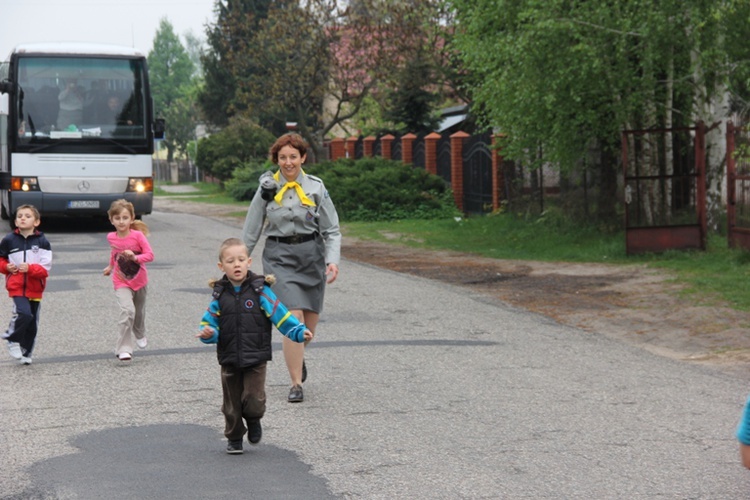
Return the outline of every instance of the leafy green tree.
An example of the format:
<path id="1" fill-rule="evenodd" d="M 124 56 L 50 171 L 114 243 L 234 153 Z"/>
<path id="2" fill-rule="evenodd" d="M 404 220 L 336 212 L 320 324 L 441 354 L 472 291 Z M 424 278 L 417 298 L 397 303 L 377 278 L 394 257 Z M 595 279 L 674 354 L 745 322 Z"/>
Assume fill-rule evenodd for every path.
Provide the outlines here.
<path id="1" fill-rule="evenodd" d="M 247 47 L 244 57 L 237 57 L 233 70 L 242 77 L 238 87 L 237 98 L 242 102 L 250 116 L 259 117 L 261 123 L 268 127 L 274 121 L 283 123 L 288 121 L 297 123 L 301 134 L 313 144 L 320 144 L 313 137 L 313 131 L 320 129 L 321 125 L 318 120 L 329 78 L 330 59 L 329 54 L 330 39 L 320 22 L 311 12 L 301 8 L 297 1 L 284 1 L 275 2 L 269 10 L 268 17 L 260 22 L 259 27 Z"/>
<path id="2" fill-rule="evenodd" d="M 235 169 L 249 163 L 262 163 L 267 159 L 269 149 L 275 140 L 275 136 L 252 121 L 244 117 L 233 117 L 228 125 L 220 131 L 199 141 L 196 162 L 201 170 L 222 181 L 230 179 Z"/>
<path id="3" fill-rule="evenodd" d="M 272 0 L 228 0 L 224 2 L 217 0 L 215 10 L 217 20 L 206 28 L 208 48 L 201 58 L 205 83 L 198 96 L 199 105 L 209 123 L 219 127 L 227 125 L 231 117 L 245 112 L 245 106 L 236 99 L 238 82 L 263 69 L 242 61 L 260 22 L 267 17 Z M 242 64 L 242 71 L 237 68 L 238 64 Z"/>
<path id="4" fill-rule="evenodd" d="M 374 92 L 364 98 L 357 113 L 346 123 L 340 124 L 340 128 L 344 131 L 345 137 L 360 135 L 365 136 L 377 136 L 385 131 L 389 131 L 395 126 L 392 122 L 385 118 L 385 110 L 386 106 L 384 97 L 378 98 L 377 92 Z"/>
<path id="5" fill-rule="evenodd" d="M 203 70 L 202 63 L 202 59 L 204 52 L 204 42 L 200 37 L 190 30 L 183 34 L 185 42 L 185 48 L 192 63 L 194 68 L 193 73 L 193 77 L 197 79 L 202 78 Z"/>
<path id="6" fill-rule="evenodd" d="M 164 17 L 154 39 L 154 45 L 147 58 L 149 67 L 151 84 L 156 115 L 166 118 L 167 126 L 166 138 L 163 142 L 168 152 L 168 161 L 173 161 L 175 152 L 185 153 L 189 142 L 194 136 L 194 129 L 196 121 L 196 111 L 192 104 L 193 100 L 191 96 L 195 85 L 193 78 L 194 67 L 185 49 L 174 31 L 172 24 Z"/>
<path id="7" fill-rule="evenodd" d="M 477 109 L 483 110 L 485 122 L 506 134 L 504 153 L 507 157 L 536 163 L 555 162 L 564 171 L 576 165 L 592 151 L 598 151 L 597 165 L 602 183 L 598 207 L 603 218 L 613 218 L 621 129 L 688 126 L 701 119 L 709 123 L 727 117 L 726 95 L 732 72 L 748 64 L 750 53 L 746 44 L 750 3 L 741 0 L 662 2 L 654 0 L 571 2 L 567 0 L 501 0 L 493 1 L 452 0 L 459 24 L 455 44 L 468 71 L 472 73 L 471 90 Z M 714 151 L 720 150 L 723 137 L 718 133 L 711 137 Z M 721 169 L 721 153 L 709 165 L 714 174 Z"/>
<path id="8" fill-rule="evenodd" d="M 431 74 L 432 68 L 421 52 L 411 59 L 399 73 L 396 88 L 390 91 L 387 101 L 388 106 L 385 112 L 385 118 L 394 123 L 398 132 L 430 132 L 436 130 L 439 120 L 434 110 L 441 100 L 441 96 L 428 88 L 434 84 L 435 79 Z"/>

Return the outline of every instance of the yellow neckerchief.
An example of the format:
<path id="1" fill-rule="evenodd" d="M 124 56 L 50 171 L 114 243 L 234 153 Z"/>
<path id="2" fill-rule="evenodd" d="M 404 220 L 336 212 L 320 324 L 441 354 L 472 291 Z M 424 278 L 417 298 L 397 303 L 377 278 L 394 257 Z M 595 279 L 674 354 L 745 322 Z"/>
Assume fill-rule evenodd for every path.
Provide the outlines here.
<path id="1" fill-rule="evenodd" d="M 289 189 L 294 188 L 302 204 L 303 205 L 312 207 L 316 206 L 314 202 L 306 196 L 305 192 L 300 185 L 296 182 L 292 181 L 293 182 L 287 182 L 275 196 L 274 199 L 279 205 L 282 205 L 283 194 Z M 280 171 L 277 171 L 273 176 L 276 182 L 280 182 Z M 306 175 L 301 168 L 301 174 Z"/>

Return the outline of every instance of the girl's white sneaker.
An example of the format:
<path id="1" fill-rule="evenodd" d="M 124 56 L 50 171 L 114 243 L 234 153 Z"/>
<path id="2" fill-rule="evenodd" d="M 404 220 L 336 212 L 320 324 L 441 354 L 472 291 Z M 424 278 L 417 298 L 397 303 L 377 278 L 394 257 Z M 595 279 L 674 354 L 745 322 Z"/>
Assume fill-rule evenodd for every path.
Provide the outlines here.
<path id="1" fill-rule="evenodd" d="M 20 346 L 20 344 L 16 342 L 12 342 L 8 341 L 7 344 L 8 350 L 10 355 L 15 359 L 20 360 L 22 357 L 22 352 Z"/>

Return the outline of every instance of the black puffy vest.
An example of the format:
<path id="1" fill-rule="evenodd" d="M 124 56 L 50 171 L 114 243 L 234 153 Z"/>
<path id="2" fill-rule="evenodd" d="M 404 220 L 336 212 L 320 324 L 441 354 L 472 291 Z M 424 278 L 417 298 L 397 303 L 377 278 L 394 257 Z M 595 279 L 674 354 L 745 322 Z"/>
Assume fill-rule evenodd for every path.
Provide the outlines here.
<path id="1" fill-rule="evenodd" d="M 218 300 L 220 308 L 219 325 L 219 335 L 217 349 L 217 356 L 220 364 L 242 368 L 248 368 L 272 359 L 272 324 L 260 307 L 260 294 L 264 285 L 264 277 L 250 272 L 247 278 L 242 284 L 239 292 L 235 292 L 234 286 L 225 276 L 214 284 L 213 297 Z"/>

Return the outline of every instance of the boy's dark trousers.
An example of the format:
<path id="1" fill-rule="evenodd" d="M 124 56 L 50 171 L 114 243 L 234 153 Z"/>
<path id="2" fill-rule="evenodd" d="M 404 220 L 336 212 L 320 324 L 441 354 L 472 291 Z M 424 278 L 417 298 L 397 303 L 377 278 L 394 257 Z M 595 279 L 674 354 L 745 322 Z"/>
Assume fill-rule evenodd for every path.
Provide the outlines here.
<path id="1" fill-rule="evenodd" d="M 265 385 L 266 373 L 266 361 L 253 367 L 242 369 L 230 366 L 221 366 L 221 377 L 223 393 L 222 411 L 225 416 L 225 437 L 230 441 L 242 440 L 247 429 L 243 420 L 250 422 L 261 419 L 265 413 L 266 405 Z"/>
<path id="2" fill-rule="evenodd" d="M 38 329 L 41 300 L 31 300 L 26 297 L 12 297 L 14 304 L 12 316 L 10 322 L 5 338 L 10 342 L 14 342 L 19 343 L 23 357 L 31 357 Z"/>

